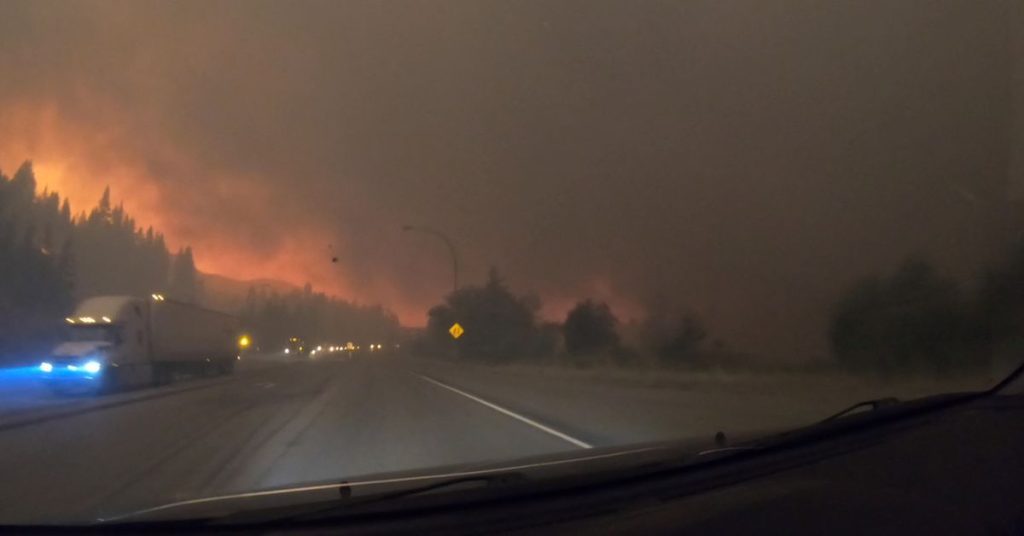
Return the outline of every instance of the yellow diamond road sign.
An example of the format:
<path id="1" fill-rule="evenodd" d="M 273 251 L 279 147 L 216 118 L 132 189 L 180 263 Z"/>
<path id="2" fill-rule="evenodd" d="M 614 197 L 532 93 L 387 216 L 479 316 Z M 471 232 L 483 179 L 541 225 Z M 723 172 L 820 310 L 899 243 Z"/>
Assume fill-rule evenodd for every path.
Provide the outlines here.
<path id="1" fill-rule="evenodd" d="M 450 327 L 449 332 L 454 339 L 461 337 L 464 332 L 464 330 L 460 324 L 456 322 Z"/>

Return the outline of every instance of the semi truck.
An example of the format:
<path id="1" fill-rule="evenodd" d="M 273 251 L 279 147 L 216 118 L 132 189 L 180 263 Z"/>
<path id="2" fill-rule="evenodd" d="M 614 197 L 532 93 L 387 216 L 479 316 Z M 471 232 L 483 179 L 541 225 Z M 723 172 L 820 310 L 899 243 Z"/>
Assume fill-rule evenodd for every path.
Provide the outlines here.
<path id="1" fill-rule="evenodd" d="M 86 389 L 97 392 L 168 383 L 179 375 L 211 375 L 230 374 L 239 356 L 240 328 L 238 319 L 230 315 L 170 299 L 161 294 L 153 294 L 146 298 L 127 296 L 99 296 L 86 299 L 79 304 L 72 315 L 66 318 L 66 336 L 38 366 L 52 388 L 58 391 Z"/>

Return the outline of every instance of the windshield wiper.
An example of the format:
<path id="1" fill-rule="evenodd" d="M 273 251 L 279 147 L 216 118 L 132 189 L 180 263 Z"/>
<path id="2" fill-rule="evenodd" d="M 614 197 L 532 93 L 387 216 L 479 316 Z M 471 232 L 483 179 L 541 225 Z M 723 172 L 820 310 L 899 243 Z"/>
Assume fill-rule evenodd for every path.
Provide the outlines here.
<path id="1" fill-rule="evenodd" d="M 338 489 L 340 497 L 335 501 L 320 502 L 281 508 L 270 511 L 242 512 L 213 520 L 214 524 L 241 524 L 290 521 L 310 520 L 350 513 L 356 508 L 395 500 L 445 489 L 463 484 L 482 483 L 484 488 L 526 481 L 525 475 L 517 472 L 502 472 L 498 473 L 455 477 L 423 485 L 373 494 L 358 498 L 352 496 L 352 487 L 347 484 L 339 484 Z"/>
<path id="2" fill-rule="evenodd" d="M 347 506 L 368 504 L 387 501 L 452 487 L 460 484 L 478 482 L 483 483 L 487 487 L 498 485 L 506 485 L 511 483 L 522 482 L 527 479 L 523 474 L 514 472 L 457 477 L 426 485 L 368 496 L 364 499 L 348 501 Z"/>
<path id="3" fill-rule="evenodd" d="M 892 397 L 873 399 L 858 402 L 820 421 L 804 426 L 785 431 L 775 435 L 764 437 L 749 444 L 766 448 L 790 443 L 794 441 L 801 442 L 820 438 L 867 426 L 873 426 L 882 422 L 897 420 L 946 408 L 968 401 L 984 394 L 976 392 L 943 393 L 942 394 L 907 400 L 902 400 Z M 853 414 L 863 408 L 869 409 L 855 418 Z"/>
<path id="4" fill-rule="evenodd" d="M 884 407 L 894 406 L 901 403 L 899 399 L 892 397 L 873 399 L 859 402 L 848 407 L 834 414 L 819 422 L 818 424 L 828 423 L 853 413 L 862 408 L 870 408 L 871 412 Z"/>

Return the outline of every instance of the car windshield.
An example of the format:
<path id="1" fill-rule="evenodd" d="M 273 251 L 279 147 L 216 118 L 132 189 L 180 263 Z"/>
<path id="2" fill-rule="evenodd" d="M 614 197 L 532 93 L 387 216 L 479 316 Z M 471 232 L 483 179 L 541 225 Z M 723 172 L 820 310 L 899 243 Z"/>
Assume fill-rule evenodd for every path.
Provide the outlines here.
<path id="1" fill-rule="evenodd" d="M 557 0 L 437 0 L 430 2 L 235 0 L 5 0 L 0 6 L 0 351 L 0 525 L 88 522 L 172 502 L 278 487 L 424 474 L 667 442 L 704 449 L 815 423 L 864 400 L 900 399 L 990 388 L 1021 363 L 1024 333 L 1024 7 L 1000 0 L 858 2 Z M 58 368 L 43 359 L 85 341 L 117 342 L 79 366 Z"/>
<path id="2" fill-rule="evenodd" d="M 117 338 L 117 329 L 115 326 L 103 325 L 83 325 L 66 328 L 64 340 L 78 342 L 96 341 L 109 342 L 114 342 Z"/>

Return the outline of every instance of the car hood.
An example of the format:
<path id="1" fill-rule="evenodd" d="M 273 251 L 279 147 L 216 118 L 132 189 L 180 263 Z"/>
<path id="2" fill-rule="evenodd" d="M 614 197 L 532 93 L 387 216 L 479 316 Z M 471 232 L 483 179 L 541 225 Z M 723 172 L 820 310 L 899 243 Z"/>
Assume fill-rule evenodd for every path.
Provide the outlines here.
<path id="1" fill-rule="evenodd" d="M 102 523 L 173 521 L 217 518 L 234 514 L 308 504 L 361 498 L 397 492 L 459 478 L 480 477 L 495 474 L 514 474 L 517 482 L 548 482 L 562 478 L 583 475 L 598 478 L 602 475 L 620 474 L 624 471 L 646 468 L 651 469 L 679 464 L 726 450 L 715 446 L 714 438 L 704 437 L 668 443 L 653 443 L 623 447 L 596 448 L 509 460 L 429 468 L 422 470 L 372 474 L 353 479 L 309 482 L 298 485 L 263 489 L 234 494 L 199 498 L 160 505 L 116 516 L 97 520 Z"/>
<path id="2" fill-rule="evenodd" d="M 528 494 L 537 489 L 569 489 L 585 482 L 591 484 L 655 473 L 706 462 L 715 462 L 734 455 L 808 443 L 840 434 L 918 418 L 980 399 L 993 400 L 987 395 L 998 392 L 998 388 L 989 393 L 952 393 L 919 399 L 865 413 L 810 424 L 803 427 L 754 431 L 730 437 L 727 444 L 724 436 L 691 438 L 668 442 L 586 449 L 501 461 L 428 468 L 423 470 L 374 474 L 346 480 L 335 479 L 226 495 L 199 498 L 154 506 L 104 519 L 98 523 L 143 523 L 161 521 L 207 520 L 229 517 L 228 521 L 272 515 L 271 511 L 279 511 L 319 504 L 346 507 L 369 503 L 382 497 L 407 497 L 435 489 L 441 492 L 435 499 L 447 501 L 445 482 L 496 481 L 513 482 L 501 490 L 509 496 Z M 386 508 L 396 510 L 405 507 L 402 501 L 387 502 Z"/>

